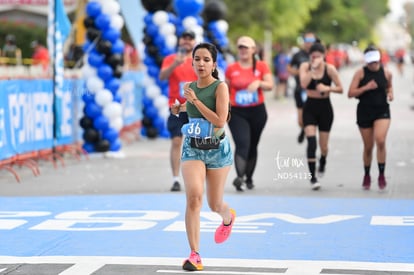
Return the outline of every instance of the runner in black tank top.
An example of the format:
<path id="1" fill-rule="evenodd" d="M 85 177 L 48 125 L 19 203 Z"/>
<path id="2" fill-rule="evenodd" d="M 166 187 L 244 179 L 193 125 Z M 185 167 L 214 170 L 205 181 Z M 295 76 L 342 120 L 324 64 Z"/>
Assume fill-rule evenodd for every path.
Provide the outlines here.
<path id="1" fill-rule="evenodd" d="M 319 129 L 319 142 L 321 154 L 318 172 L 321 177 L 325 171 L 326 159 L 328 152 L 329 133 L 333 122 L 333 109 L 329 97 L 331 92 L 342 93 L 342 85 L 337 70 L 333 65 L 328 64 L 324 61 L 325 47 L 319 43 L 315 43 L 310 49 L 310 61 L 302 64 L 300 68 L 300 79 L 301 87 L 307 90 L 307 99 L 303 109 L 303 123 L 305 128 L 305 132 L 307 140 L 307 156 L 310 175 L 311 186 L 313 190 L 318 190 L 320 186 L 315 173 L 316 169 L 316 156 L 317 144 L 316 133 Z"/>
<path id="2" fill-rule="evenodd" d="M 390 71 L 383 67 L 380 63 L 381 56 L 379 50 L 371 46 L 364 51 L 364 56 L 366 64 L 363 68 L 358 69 L 355 73 L 349 88 L 348 96 L 357 98 L 359 101 L 357 108 L 357 121 L 364 144 L 363 158 L 365 174 L 362 185 L 365 190 L 370 189 L 371 180 L 370 173 L 374 143 L 377 147 L 377 158 L 379 171 L 378 182 L 379 189 L 384 189 L 386 186 L 386 180 L 384 175 L 386 155 L 386 137 L 390 124 L 390 113 L 388 101 L 393 101 L 392 76 Z"/>

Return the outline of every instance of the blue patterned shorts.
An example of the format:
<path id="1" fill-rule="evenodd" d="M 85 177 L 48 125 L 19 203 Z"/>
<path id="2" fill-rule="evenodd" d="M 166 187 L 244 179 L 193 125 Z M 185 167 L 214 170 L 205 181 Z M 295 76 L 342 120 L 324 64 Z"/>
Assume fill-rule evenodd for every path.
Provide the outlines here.
<path id="1" fill-rule="evenodd" d="M 199 160 L 204 162 L 207 169 L 215 169 L 224 167 L 229 166 L 233 164 L 233 155 L 231 147 L 229 140 L 227 136 L 223 138 L 220 142 L 219 148 L 210 150 L 204 150 L 192 148 L 190 144 L 190 137 L 186 136 L 183 142 L 182 154 L 181 158 L 182 162 L 190 160 Z"/>

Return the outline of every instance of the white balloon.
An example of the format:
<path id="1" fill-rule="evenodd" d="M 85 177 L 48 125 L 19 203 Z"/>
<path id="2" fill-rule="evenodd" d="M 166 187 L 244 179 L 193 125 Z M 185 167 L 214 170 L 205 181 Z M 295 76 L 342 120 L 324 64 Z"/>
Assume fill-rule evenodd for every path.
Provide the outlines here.
<path id="1" fill-rule="evenodd" d="M 146 94 L 149 98 L 154 99 L 159 95 L 161 94 L 161 90 L 160 87 L 154 84 L 152 85 L 147 87 L 146 90 Z"/>
<path id="2" fill-rule="evenodd" d="M 170 35 L 171 34 L 175 34 L 176 29 L 174 24 L 170 23 L 165 23 L 161 25 L 160 24 L 159 32 L 164 36 Z"/>
<path id="3" fill-rule="evenodd" d="M 203 27 L 199 25 L 194 25 L 196 26 L 193 26 L 192 30 L 196 35 L 197 36 L 202 36 L 204 32 L 204 31 Z"/>
<path id="4" fill-rule="evenodd" d="M 165 43 L 167 48 L 171 49 L 175 49 L 175 48 L 177 44 L 177 38 L 175 34 L 170 34 L 165 37 Z"/>
<path id="5" fill-rule="evenodd" d="M 120 11 L 120 4 L 117 2 L 113 0 L 105 0 L 107 1 L 102 1 L 102 12 L 105 14 L 111 15 L 118 14 Z"/>
<path id="6" fill-rule="evenodd" d="M 147 74 L 145 74 L 143 78 L 143 79 L 142 83 L 144 87 L 147 87 L 155 84 L 155 83 L 154 79 Z"/>
<path id="7" fill-rule="evenodd" d="M 160 26 L 168 22 L 169 18 L 168 13 L 164 11 L 159 10 L 153 14 L 152 20 L 156 25 Z"/>
<path id="8" fill-rule="evenodd" d="M 122 106 L 120 103 L 116 102 L 111 102 L 104 107 L 102 112 L 107 118 L 112 119 L 116 118 L 117 117 L 121 117 L 122 115 Z"/>
<path id="9" fill-rule="evenodd" d="M 183 19 L 182 24 L 185 29 L 189 30 L 193 29 L 194 26 L 198 25 L 197 19 L 195 17 L 191 16 L 188 16 Z"/>
<path id="10" fill-rule="evenodd" d="M 124 24 L 124 20 L 122 16 L 118 14 L 115 14 L 110 16 L 110 27 L 114 28 L 116 30 L 121 30 Z"/>
<path id="11" fill-rule="evenodd" d="M 163 95 L 160 95 L 154 99 L 154 103 L 153 101 L 155 107 L 159 110 L 160 110 L 166 106 L 168 106 L 168 103 L 169 101 L 167 97 Z"/>
<path id="12" fill-rule="evenodd" d="M 120 131 L 122 129 L 123 125 L 123 121 L 122 117 L 117 117 L 115 118 L 110 120 L 109 122 L 109 126 L 114 129 L 118 131 Z"/>
<path id="13" fill-rule="evenodd" d="M 95 76 L 94 76 L 87 79 L 86 84 L 86 85 L 88 89 L 91 93 L 95 93 L 100 90 L 104 88 L 104 83 L 99 77 Z"/>
<path id="14" fill-rule="evenodd" d="M 167 107 L 159 111 L 159 116 L 165 120 L 167 120 L 170 115 L 170 111 L 168 105 Z"/>
<path id="15" fill-rule="evenodd" d="M 98 91 L 95 96 L 95 102 L 100 106 L 105 107 L 105 106 L 113 101 L 113 95 L 110 91 L 106 89 L 101 89 L 103 90 Z"/>
<path id="16" fill-rule="evenodd" d="M 95 76 L 97 76 L 96 68 L 95 68 L 91 66 L 87 63 L 84 63 L 84 64 L 82 68 L 82 73 L 83 77 L 87 79 L 88 78 Z"/>
<path id="17" fill-rule="evenodd" d="M 221 19 L 216 22 L 216 24 L 217 28 L 220 32 L 224 34 L 227 33 L 229 26 L 228 22 L 222 19 Z"/>

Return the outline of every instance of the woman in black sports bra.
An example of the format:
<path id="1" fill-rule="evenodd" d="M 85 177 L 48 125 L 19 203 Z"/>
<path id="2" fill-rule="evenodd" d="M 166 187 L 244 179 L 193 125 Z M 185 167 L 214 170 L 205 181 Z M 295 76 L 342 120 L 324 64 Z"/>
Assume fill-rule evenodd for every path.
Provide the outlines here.
<path id="1" fill-rule="evenodd" d="M 333 121 L 334 115 L 329 96 L 331 92 L 338 93 L 343 93 L 343 88 L 337 70 L 333 65 L 328 64 L 324 61 L 325 55 L 325 47 L 318 42 L 311 46 L 309 53 L 310 55 L 310 61 L 301 64 L 299 71 L 300 79 L 300 83 L 303 89 L 306 89 L 307 97 L 303 110 L 303 123 L 305 128 L 305 132 L 307 140 L 307 154 L 308 164 L 311 176 L 310 181 L 313 190 L 317 190 L 321 187 L 315 175 L 316 167 L 316 156 L 317 144 L 316 133 L 318 127 L 319 133 L 319 143 L 321 154 L 318 171 L 321 177 L 325 171 L 326 159 L 328 151 L 329 134 Z"/>
<path id="2" fill-rule="evenodd" d="M 386 156 L 386 138 L 388 130 L 390 126 L 391 118 L 389 104 L 388 102 L 393 100 L 392 73 L 381 65 L 381 52 L 373 46 L 369 46 L 364 52 L 364 58 L 366 65 L 356 71 L 351 82 L 348 93 L 348 98 L 356 97 L 359 101 L 357 108 L 357 122 L 363 142 L 364 147 L 363 152 L 363 160 L 365 173 L 362 185 L 365 190 L 370 189 L 371 182 L 370 171 L 374 145 L 377 147 L 377 157 L 379 173 L 378 180 L 378 185 L 381 190 L 385 188 L 387 183 L 384 175 Z"/>

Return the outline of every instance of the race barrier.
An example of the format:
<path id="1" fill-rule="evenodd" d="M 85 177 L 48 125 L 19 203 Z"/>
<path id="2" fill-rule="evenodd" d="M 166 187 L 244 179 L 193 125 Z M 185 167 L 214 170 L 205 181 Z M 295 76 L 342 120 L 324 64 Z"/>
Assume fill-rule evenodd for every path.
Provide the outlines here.
<path id="1" fill-rule="evenodd" d="M 58 94 L 53 94 L 53 83 L 51 79 L 22 79 L 0 80 L 0 169 L 5 169 L 13 173 L 17 181 L 21 179 L 13 167 L 17 165 L 29 167 L 35 176 L 40 174 L 36 162 L 41 159 L 53 160 L 56 168 L 56 160 L 60 160 L 64 166 L 61 156 L 65 150 L 69 152 L 76 150 L 80 153 L 85 153 L 81 148 L 83 129 L 78 125 L 84 106 L 81 98 L 83 94 L 89 92 L 85 87 L 85 80 L 78 78 L 69 79 L 65 77 L 62 91 Z M 121 79 L 121 86 L 119 92 L 122 99 L 123 112 L 122 117 L 125 127 L 121 130 L 121 134 L 126 131 L 134 131 L 139 132 L 140 122 L 142 118 L 142 83 L 143 73 L 139 71 L 129 71 L 124 73 Z"/>

